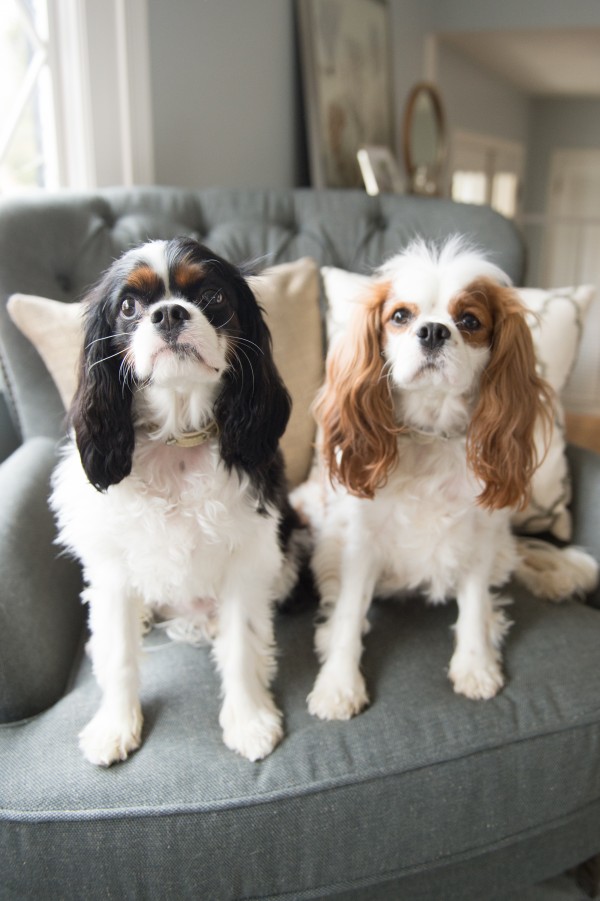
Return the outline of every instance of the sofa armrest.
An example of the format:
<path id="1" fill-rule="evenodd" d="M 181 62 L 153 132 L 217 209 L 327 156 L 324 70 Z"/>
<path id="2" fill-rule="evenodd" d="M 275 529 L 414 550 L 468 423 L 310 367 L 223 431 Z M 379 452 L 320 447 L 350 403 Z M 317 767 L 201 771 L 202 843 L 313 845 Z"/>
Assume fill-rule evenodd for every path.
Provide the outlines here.
<path id="1" fill-rule="evenodd" d="M 81 577 L 78 565 L 61 555 L 54 543 L 55 529 L 53 518 L 48 506 L 49 479 L 56 460 L 56 444 L 49 438 L 34 438 L 22 445 L 0 466 L 0 571 L 2 575 L 0 586 L 0 722 L 11 722 L 32 716 L 54 704 L 65 690 L 83 632 L 84 616 L 79 599 Z"/>
<path id="2" fill-rule="evenodd" d="M 0 463 L 8 458 L 18 447 L 20 443 L 19 437 L 11 416 L 9 410 L 4 393 L 0 390 Z"/>
<path id="3" fill-rule="evenodd" d="M 567 452 L 572 484 L 572 493 L 571 512 L 573 520 L 573 536 L 572 543 L 582 547 L 588 551 L 600 562 L 600 454 L 574 445 L 567 445 Z M 588 603 L 600 608 L 600 585 L 588 599 Z"/>

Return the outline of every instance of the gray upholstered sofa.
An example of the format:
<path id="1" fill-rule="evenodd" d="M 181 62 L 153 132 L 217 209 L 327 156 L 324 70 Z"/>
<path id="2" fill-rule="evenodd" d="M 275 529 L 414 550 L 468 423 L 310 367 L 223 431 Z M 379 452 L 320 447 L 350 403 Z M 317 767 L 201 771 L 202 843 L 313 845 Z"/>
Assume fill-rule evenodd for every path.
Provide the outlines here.
<path id="1" fill-rule="evenodd" d="M 318 667 L 312 649 L 313 606 L 278 618 L 279 668 L 274 690 L 285 715 L 286 738 L 267 760 L 253 765 L 223 747 L 217 722 L 218 688 L 208 652 L 150 637 L 142 675 L 146 742 L 129 760 L 108 770 L 93 768 L 80 755 L 75 737 L 97 703 L 97 690 L 83 651 L 85 616 L 78 599 L 80 578 L 77 566 L 57 553 L 46 503 L 48 482 L 65 419 L 59 396 L 39 356 L 6 315 L 6 299 L 16 291 L 72 302 L 122 250 L 146 238 L 191 233 L 236 262 L 260 259 L 270 265 L 303 257 L 356 272 L 368 271 L 418 233 L 430 239 L 462 231 L 490 250 L 517 283 L 523 279 L 524 247 L 514 227 L 490 210 L 433 200 L 389 196 L 376 199 L 357 192 L 179 190 L 155 188 L 30 198 L 0 205 L 0 334 L 6 398 L 0 426 L 0 561 L 0 897 L 181 899 L 288 898 L 400 899 L 442 901 L 544 898 L 528 888 L 594 855 L 600 848 L 600 630 L 599 597 L 550 607 L 514 587 L 513 626 L 506 647 L 507 686 L 495 700 L 479 703 L 454 695 L 445 676 L 454 610 L 414 604 L 376 606 L 364 661 L 374 703 L 349 723 L 324 723 L 308 716 L 305 700 Z M 600 459 L 571 447 L 574 540 L 600 554 Z"/>

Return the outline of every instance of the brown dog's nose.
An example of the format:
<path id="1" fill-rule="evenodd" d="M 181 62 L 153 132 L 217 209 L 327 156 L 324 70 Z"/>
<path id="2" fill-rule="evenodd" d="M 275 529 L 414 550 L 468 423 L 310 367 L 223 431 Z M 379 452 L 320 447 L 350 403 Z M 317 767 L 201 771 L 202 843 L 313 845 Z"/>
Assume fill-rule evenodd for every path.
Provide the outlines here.
<path id="1" fill-rule="evenodd" d="M 450 330 L 444 324 L 437 322 L 426 322 L 416 332 L 417 336 L 424 347 L 429 350 L 438 350 L 450 336 Z"/>

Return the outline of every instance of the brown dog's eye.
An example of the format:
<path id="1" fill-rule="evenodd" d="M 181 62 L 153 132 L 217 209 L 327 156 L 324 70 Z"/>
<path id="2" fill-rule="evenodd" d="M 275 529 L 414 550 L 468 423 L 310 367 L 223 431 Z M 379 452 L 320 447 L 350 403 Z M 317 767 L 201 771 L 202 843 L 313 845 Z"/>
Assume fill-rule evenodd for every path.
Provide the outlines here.
<path id="1" fill-rule="evenodd" d="M 393 323 L 397 325 L 406 325 L 413 317 L 412 312 L 406 308 L 400 308 L 395 310 L 391 318 Z"/>
<path id="2" fill-rule="evenodd" d="M 480 328 L 481 324 L 477 318 L 473 314 L 466 312 L 461 317 L 457 324 L 459 328 L 464 329 L 468 331 L 475 331 Z"/>
<path id="3" fill-rule="evenodd" d="M 129 319 L 134 318 L 137 312 L 138 307 L 137 303 L 134 299 L 130 297 L 126 297 L 123 301 L 121 305 L 121 313 L 125 318 Z"/>

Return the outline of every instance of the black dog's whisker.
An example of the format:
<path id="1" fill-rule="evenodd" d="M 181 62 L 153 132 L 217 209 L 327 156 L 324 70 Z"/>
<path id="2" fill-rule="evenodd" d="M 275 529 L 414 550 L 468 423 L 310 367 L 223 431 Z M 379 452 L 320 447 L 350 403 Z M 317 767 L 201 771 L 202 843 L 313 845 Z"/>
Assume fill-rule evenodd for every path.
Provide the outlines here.
<path id="1" fill-rule="evenodd" d="M 119 356 L 123 354 L 123 350 L 120 350 L 115 353 L 94 362 L 88 368 L 88 373 L 96 366 L 109 360 Z"/>
<path id="2" fill-rule="evenodd" d="M 119 377 L 124 390 L 128 385 L 132 390 L 133 387 L 142 388 L 150 383 L 150 378 L 140 379 L 136 376 L 134 369 L 134 362 L 130 355 L 130 351 L 127 351 L 119 370 Z"/>
<path id="3" fill-rule="evenodd" d="M 244 386 L 244 367 L 235 347 L 232 348 L 233 354 L 233 359 L 237 364 L 237 371 L 236 367 L 232 367 L 232 372 L 237 375 L 239 374 L 242 390 Z"/>
<path id="4" fill-rule="evenodd" d="M 244 338 L 240 336 L 234 336 L 232 339 L 233 342 L 239 342 L 248 345 L 264 356 L 264 351 L 254 342 L 249 339 Z"/>
<path id="5" fill-rule="evenodd" d="M 117 338 L 119 336 L 116 334 L 109 335 L 94 339 L 84 346 L 86 351 L 96 343 Z"/>
<path id="6" fill-rule="evenodd" d="M 251 362 L 248 356 L 243 347 L 239 346 L 241 347 L 236 348 L 243 354 L 247 361 L 252 375 L 252 383 L 253 385 L 252 392 L 254 395 L 255 389 L 255 376 L 253 367 Z"/>
<path id="7" fill-rule="evenodd" d="M 224 328 L 231 322 L 234 317 L 234 313 L 232 313 L 230 317 L 226 322 L 221 324 L 222 325 L 215 326 L 216 330 L 219 330 Z"/>

